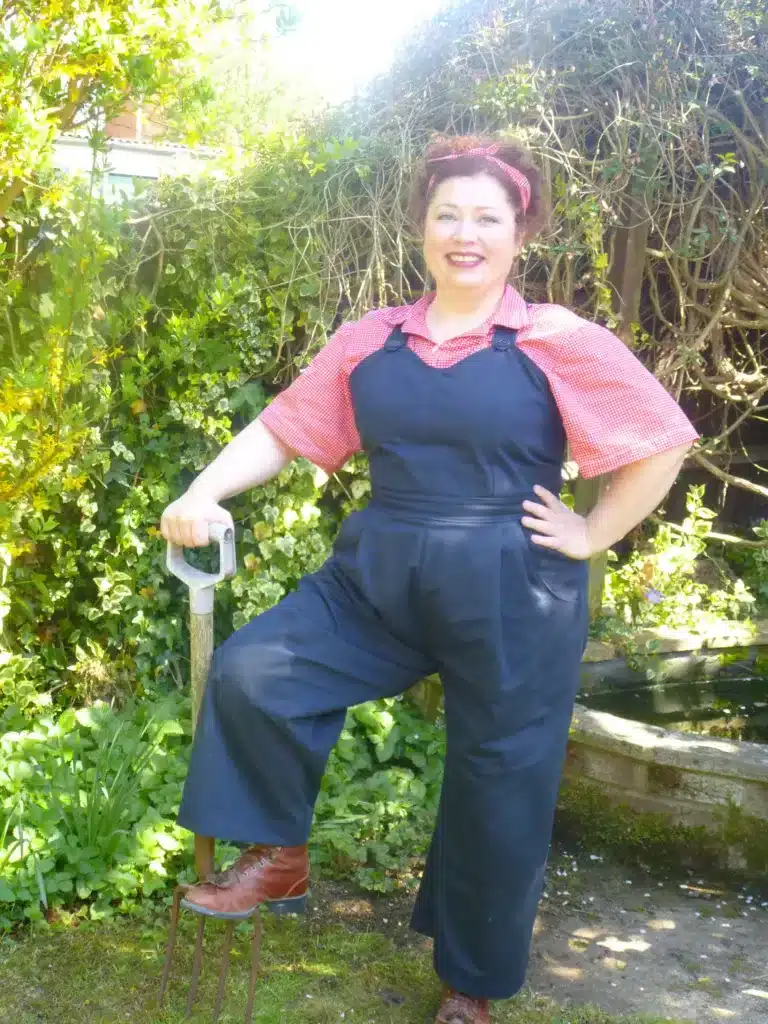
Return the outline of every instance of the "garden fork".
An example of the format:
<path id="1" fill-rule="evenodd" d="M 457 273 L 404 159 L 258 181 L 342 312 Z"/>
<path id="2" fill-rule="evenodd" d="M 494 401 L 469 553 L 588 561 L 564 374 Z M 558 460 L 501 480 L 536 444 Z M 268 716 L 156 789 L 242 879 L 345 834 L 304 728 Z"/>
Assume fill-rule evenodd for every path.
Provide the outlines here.
<path id="1" fill-rule="evenodd" d="M 215 584 L 234 575 L 236 570 L 236 556 L 233 530 L 223 523 L 209 524 L 209 541 L 219 543 L 219 569 L 217 573 L 206 573 L 186 563 L 183 547 L 168 542 L 166 568 L 189 586 L 191 665 L 192 719 L 195 729 L 213 653 L 213 613 Z M 168 942 L 160 992 L 160 1005 L 163 1005 L 172 964 L 180 910 L 189 885 L 178 885 L 174 893 Z M 250 985 L 245 1021 L 250 1024 L 260 963 L 261 923 L 258 906 L 253 915 L 254 923 Z M 213 871 L 215 839 L 195 834 L 194 841 L 196 871 L 200 880 L 206 879 Z M 205 916 L 200 916 L 198 921 L 192 974 L 186 1008 L 186 1019 L 191 1016 L 202 964 Z M 223 1000 L 233 939 L 234 921 L 227 920 L 221 966 L 213 1022 L 218 1020 Z"/>

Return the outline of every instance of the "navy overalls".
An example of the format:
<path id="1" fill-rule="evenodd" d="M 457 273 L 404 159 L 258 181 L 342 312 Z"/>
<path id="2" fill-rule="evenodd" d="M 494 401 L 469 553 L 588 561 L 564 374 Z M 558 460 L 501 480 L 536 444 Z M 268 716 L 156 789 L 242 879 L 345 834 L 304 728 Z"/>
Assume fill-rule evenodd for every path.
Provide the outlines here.
<path id="1" fill-rule="evenodd" d="M 545 375 L 516 345 L 516 332 L 497 327 L 492 343 L 444 370 L 427 366 L 410 348 L 398 327 L 383 346 L 362 360 L 349 376 L 356 423 L 369 460 L 373 495 L 367 508 L 345 519 L 328 562 L 276 606 L 238 630 L 215 651 L 179 817 L 180 824 L 198 833 L 238 842 L 292 846 L 306 843 L 325 762 L 338 738 L 349 706 L 399 693 L 437 670 L 444 686 L 447 750 L 438 818 L 412 920 L 413 928 L 434 938 L 434 965 L 441 980 L 470 996 L 508 998 L 521 988 L 547 856 L 557 792 L 587 628 L 587 564 L 535 545 L 520 520 L 535 483 L 559 493 L 565 442 L 563 426 Z"/>

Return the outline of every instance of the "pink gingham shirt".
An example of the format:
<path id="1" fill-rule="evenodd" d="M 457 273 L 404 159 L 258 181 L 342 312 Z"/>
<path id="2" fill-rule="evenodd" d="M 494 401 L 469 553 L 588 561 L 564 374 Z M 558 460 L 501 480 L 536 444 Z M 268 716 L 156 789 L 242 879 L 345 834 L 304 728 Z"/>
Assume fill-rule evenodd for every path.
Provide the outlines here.
<path id="1" fill-rule="evenodd" d="M 508 285 L 496 313 L 477 329 L 437 345 L 432 342 L 425 315 L 433 296 L 429 295 L 409 306 L 380 308 L 358 320 L 341 325 L 305 371 L 264 410 L 259 419 L 288 447 L 331 474 L 341 467 L 351 455 L 361 449 L 349 387 L 350 374 L 359 363 L 383 345 L 396 325 L 401 327 L 413 352 L 433 368 L 447 368 L 492 343 L 495 326 L 518 330 L 517 345 L 546 375 L 563 422 L 572 458 L 585 478 L 593 477 L 696 439 L 699 435 L 673 398 L 616 335 L 558 305 L 543 304 L 528 306 L 512 287 Z"/>

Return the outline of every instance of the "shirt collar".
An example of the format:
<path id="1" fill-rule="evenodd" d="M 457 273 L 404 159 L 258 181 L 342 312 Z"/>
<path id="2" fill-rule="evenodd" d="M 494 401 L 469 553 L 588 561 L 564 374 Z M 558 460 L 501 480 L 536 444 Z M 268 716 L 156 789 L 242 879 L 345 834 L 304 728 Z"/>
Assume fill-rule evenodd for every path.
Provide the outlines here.
<path id="1" fill-rule="evenodd" d="M 513 330 L 525 327 L 529 321 L 526 303 L 520 295 L 511 285 L 507 285 L 500 304 L 495 313 L 482 325 L 463 336 L 487 336 L 493 327 L 497 326 Z M 389 309 L 386 320 L 392 327 L 400 326 L 404 334 L 415 335 L 431 340 L 429 329 L 426 322 L 426 313 L 434 297 L 434 293 L 429 293 L 413 304 Z"/>

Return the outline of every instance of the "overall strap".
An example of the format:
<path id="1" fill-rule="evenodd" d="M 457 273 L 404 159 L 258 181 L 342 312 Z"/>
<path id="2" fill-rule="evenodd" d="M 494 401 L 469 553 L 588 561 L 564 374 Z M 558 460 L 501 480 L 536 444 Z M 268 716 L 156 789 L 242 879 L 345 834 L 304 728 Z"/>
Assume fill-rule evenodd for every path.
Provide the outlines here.
<path id="1" fill-rule="evenodd" d="M 510 329 L 496 326 L 493 337 L 493 348 L 498 351 L 506 351 L 514 347 L 516 344 L 518 333 L 516 329 Z"/>
<path id="2" fill-rule="evenodd" d="M 517 341 L 518 331 L 501 327 L 497 327 L 494 332 L 493 341 L 493 348 L 499 351 L 505 351 L 514 347 Z M 404 334 L 398 325 L 393 330 L 385 342 L 383 347 L 386 352 L 395 352 L 408 345 L 408 337 Z"/>
<path id="3" fill-rule="evenodd" d="M 396 326 L 383 345 L 385 351 L 390 352 L 394 352 L 399 350 L 408 345 L 408 337 L 402 331 L 401 326 Z"/>

